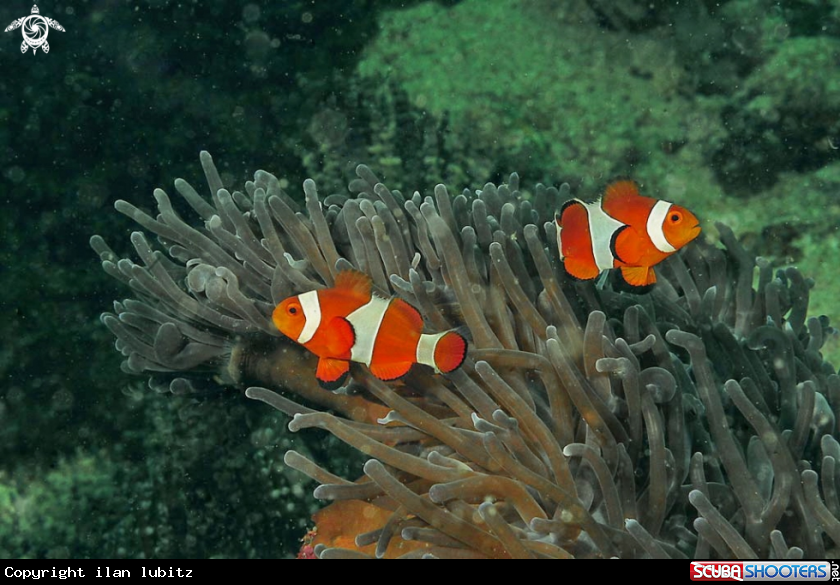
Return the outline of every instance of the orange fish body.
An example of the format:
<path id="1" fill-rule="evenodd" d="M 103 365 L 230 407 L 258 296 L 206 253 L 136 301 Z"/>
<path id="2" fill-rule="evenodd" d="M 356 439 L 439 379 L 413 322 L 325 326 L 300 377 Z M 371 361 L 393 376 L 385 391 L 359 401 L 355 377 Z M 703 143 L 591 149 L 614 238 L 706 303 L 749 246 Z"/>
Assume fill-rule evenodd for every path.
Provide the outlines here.
<path id="1" fill-rule="evenodd" d="M 620 269 L 623 279 L 632 286 L 642 287 L 654 284 L 656 279 L 653 267 L 697 237 L 701 230 L 697 218 L 685 208 L 668 202 L 641 196 L 635 183 L 626 179 L 609 184 L 602 199 L 593 203 L 587 203 L 577 199 L 567 202 L 556 216 L 558 247 L 567 272 L 575 278 L 587 280 L 596 278 L 602 271 L 614 268 Z"/>
<path id="2" fill-rule="evenodd" d="M 423 319 L 414 307 L 396 297 L 386 299 L 373 294 L 371 277 L 354 270 L 345 270 L 337 275 L 334 287 L 305 293 L 287 298 L 276 307 L 273 313 L 273 322 L 281 332 L 301 344 L 320 358 L 315 376 L 324 386 L 335 387 L 349 370 L 349 361 L 366 364 L 375 376 L 383 380 L 394 380 L 406 374 L 414 363 L 421 363 L 434 368 L 436 372 L 448 373 L 460 366 L 466 357 L 467 341 L 455 331 L 433 334 L 423 334 Z"/>

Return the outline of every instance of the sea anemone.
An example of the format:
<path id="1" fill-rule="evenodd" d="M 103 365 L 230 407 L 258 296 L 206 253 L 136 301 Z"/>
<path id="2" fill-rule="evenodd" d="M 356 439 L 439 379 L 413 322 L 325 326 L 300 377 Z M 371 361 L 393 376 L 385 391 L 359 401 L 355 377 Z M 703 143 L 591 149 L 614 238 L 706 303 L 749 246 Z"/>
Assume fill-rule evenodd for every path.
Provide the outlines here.
<path id="1" fill-rule="evenodd" d="M 818 351 L 831 330 L 825 317 L 806 317 L 811 282 L 791 267 L 774 275 L 769 263 L 748 254 L 727 227 L 717 225 L 723 249 L 699 240 L 662 264 L 653 292 L 640 296 L 568 279 L 556 254 L 553 214 L 569 191 L 537 185 L 530 196 L 520 192 L 519 178 L 453 196 L 440 184 L 431 197 L 388 190 L 365 165 L 348 187 L 355 196 L 331 195 L 320 201 L 314 181 L 304 181 L 305 208 L 299 208 L 270 173 L 258 171 L 242 192 L 225 189 L 208 153 L 200 154 L 210 192 L 209 203 L 182 179 L 174 186 L 204 225 L 197 227 L 182 219 L 163 190 L 156 190 L 157 218 L 122 200 L 115 207 L 158 238 L 155 247 L 140 230 L 130 236 L 142 264 L 118 258 L 98 235 L 90 240 L 106 272 L 129 285 L 137 298 L 118 302 L 101 320 L 115 334 L 126 372 L 151 376 L 153 386 L 179 392 L 197 391 L 210 380 L 237 387 L 291 416 L 290 429 L 323 428 L 369 457 L 357 482 L 343 479 L 291 450 L 284 462 L 318 481 L 315 498 L 334 502 L 318 514 L 313 553 L 322 558 L 376 556 L 461 558 L 492 557 L 821 558 L 835 555 L 840 536 L 836 426 L 840 379 Z M 338 271 L 352 266 L 370 275 L 382 295 L 397 295 L 419 309 L 430 332 L 459 327 L 471 338 L 467 360 L 460 369 L 442 376 L 418 366 L 399 382 L 379 382 L 364 366 L 353 364 L 350 384 L 334 393 L 315 383 L 315 357 L 274 329 L 270 316 L 275 305 L 289 295 L 331 286 Z"/>

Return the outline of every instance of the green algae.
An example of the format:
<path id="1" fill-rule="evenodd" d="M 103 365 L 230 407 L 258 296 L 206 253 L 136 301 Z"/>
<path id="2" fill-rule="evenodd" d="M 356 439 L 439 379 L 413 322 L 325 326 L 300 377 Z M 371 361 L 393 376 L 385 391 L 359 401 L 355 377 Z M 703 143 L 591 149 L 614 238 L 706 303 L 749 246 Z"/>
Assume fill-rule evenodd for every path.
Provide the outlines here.
<path id="1" fill-rule="evenodd" d="M 365 51 L 358 70 L 362 78 L 383 75 L 401 84 L 414 104 L 436 115 L 448 114 L 453 127 L 472 142 L 494 144 L 523 175 L 531 168 L 543 174 L 556 168 L 554 177 L 597 185 L 613 174 L 627 171 L 628 159 L 633 167 L 663 147 L 664 143 L 682 141 L 687 130 L 680 120 L 689 114 L 689 102 L 676 94 L 680 74 L 674 51 L 654 41 L 632 39 L 623 33 L 597 32 L 540 14 L 539 3 L 529 8 L 513 0 L 487 2 L 467 0 L 448 10 L 428 3 L 409 10 L 384 13 L 380 35 Z"/>
<path id="2" fill-rule="evenodd" d="M 811 295 L 814 312 L 837 316 L 836 295 L 840 279 L 821 265 L 837 236 L 836 164 L 840 131 L 840 40 L 825 36 L 836 28 L 836 11 L 824 15 L 812 6 L 756 0 L 734 0 L 711 14 L 695 3 L 671 7 L 646 27 L 640 10 L 632 27 L 598 26 L 580 3 L 518 2 L 514 0 L 466 0 L 449 9 L 430 3 L 382 15 L 380 35 L 365 49 L 357 70 L 363 79 L 386 78 L 406 92 L 414 105 L 438 116 L 448 115 L 451 130 L 465 143 L 493 144 L 486 156 L 503 161 L 531 180 L 569 181 L 583 197 L 594 197 L 610 178 L 629 175 L 638 180 L 646 193 L 690 206 L 701 219 L 709 237 L 715 238 L 714 222 L 723 221 L 748 240 L 754 252 L 782 267 L 795 263 L 818 282 Z M 840 360 L 836 342 L 828 345 L 835 362 Z"/>

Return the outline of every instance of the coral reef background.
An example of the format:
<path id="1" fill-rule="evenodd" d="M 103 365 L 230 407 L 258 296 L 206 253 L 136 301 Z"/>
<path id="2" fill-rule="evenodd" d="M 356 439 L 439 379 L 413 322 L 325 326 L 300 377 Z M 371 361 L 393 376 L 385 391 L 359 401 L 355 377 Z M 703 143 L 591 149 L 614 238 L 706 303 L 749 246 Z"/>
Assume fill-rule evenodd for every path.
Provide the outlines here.
<path id="1" fill-rule="evenodd" d="M 18 35 L 0 36 L 0 168 L 4 210 L 0 217 L 0 304 L 5 308 L 0 353 L 0 554 L 5 557 L 291 556 L 315 506 L 308 486 L 282 466 L 282 454 L 290 445 L 281 417 L 233 393 L 213 392 L 200 400 L 150 394 L 143 379 L 126 377 L 98 315 L 111 299 L 125 294 L 101 272 L 87 245 L 89 234 L 103 234 L 121 256 L 129 254 L 129 223 L 110 209 L 118 197 L 151 209 L 151 191 L 193 168 L 198 149 L 214 152 L 225 184 L 239 185 L 259 167 L 275 171 L 292 186 L 314 176 L 324 192 L 339 192 L 356 162 L 367 162 L 392 188 L 429 190 L 442 180 L 455 192 L 516 171 L 530 182 L 570 183 L 577 194 L 592 194 L 613 175 L 633 175 L 648 192 L 688 205 L 707 221 L 725 220 L 749 249 L 780 267 L 794 264 L 818 282 L 811 294 L 811 312 L 837 318 L 837 272 L 822 263 L 839 252 L 840 10 L 831 3 L 794 1 L 650 2 L 476 0 L 390 3 L 371 0 L 355 2 L 216 3 L 188 5 L 172 2 L 54 4 L 40 8 L 67 29 L 51 36 L 50 54 L 20 55 Z M 294 445 L 318 461 L 331 452 L 331 471 L 341 474 L 342 463 L 332 438 L 295 435 Z M 28 14 L 29 4 L 7 3 L 0 7 L 0 23 Z"/>

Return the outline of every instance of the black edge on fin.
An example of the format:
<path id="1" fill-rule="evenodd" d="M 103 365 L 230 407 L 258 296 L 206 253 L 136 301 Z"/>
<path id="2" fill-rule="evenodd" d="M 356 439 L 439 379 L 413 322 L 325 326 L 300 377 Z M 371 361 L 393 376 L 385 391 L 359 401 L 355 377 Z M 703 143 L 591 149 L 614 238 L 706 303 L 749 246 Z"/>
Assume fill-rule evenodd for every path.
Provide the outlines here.
<path id="1" fill-rule="evenodd" d="M 590 279 L 586 279 L 580 278 L 572 274 L 566 270 L 564 265 L 563 271 L 566 278 L 570 281 L 576 283 L 590 283 L 594 281 L 594 280 L 598 278 L 597 276 Z"/>
<path id="2" fill-rule="evenodd" d="M 321 387 L 326 390 L 333 391 L 337 390 L 343 386 L 344 386 L 347 379 L 349 375 L 349 371 L 346 372 L 336 380 L 331 382 L 328 382 L 318 379 L 316 375 L 316 379 Z"/>
<path id="3" fill-rule="evenodd" d="M 611 270 L 610 283 L 614 291 L 618 292 L 634 294 L 635 295 L 642 295 L 650 293 L 656 285 L 656 283 L 640 286 L 632 285 L 625 280 L 621 274 L 620 268 Z"/>
<path id="4" fill-rule="evenodd" d="M 348 320 L 344 317 L 339 317 L 347 323 L 350 328 L 352 336 L 353 336 L 353 344 L 355 344 L 357 340 L 357 334 L 356 334 L 354 325 Z"/>
<path id="5" fill-rule="evenodd" d="M 627 263 L 621 258 L 616 249 L 617 239 L 622 232 L 630 227 L 629 225 L 625 225 L 617 230 L 612 234 L 610 241 L 610 250 L 614 258 L 625 264 Z"/>
<path id="6" fill-rule="evenodd" d="M 576 199 L 570 199 L 563 204 L 558 212 L 555 213 L 555 222 L 561 226 L 562 216 L 566 209 L 575 204 L 583 204 L 582 200 Z"/>

